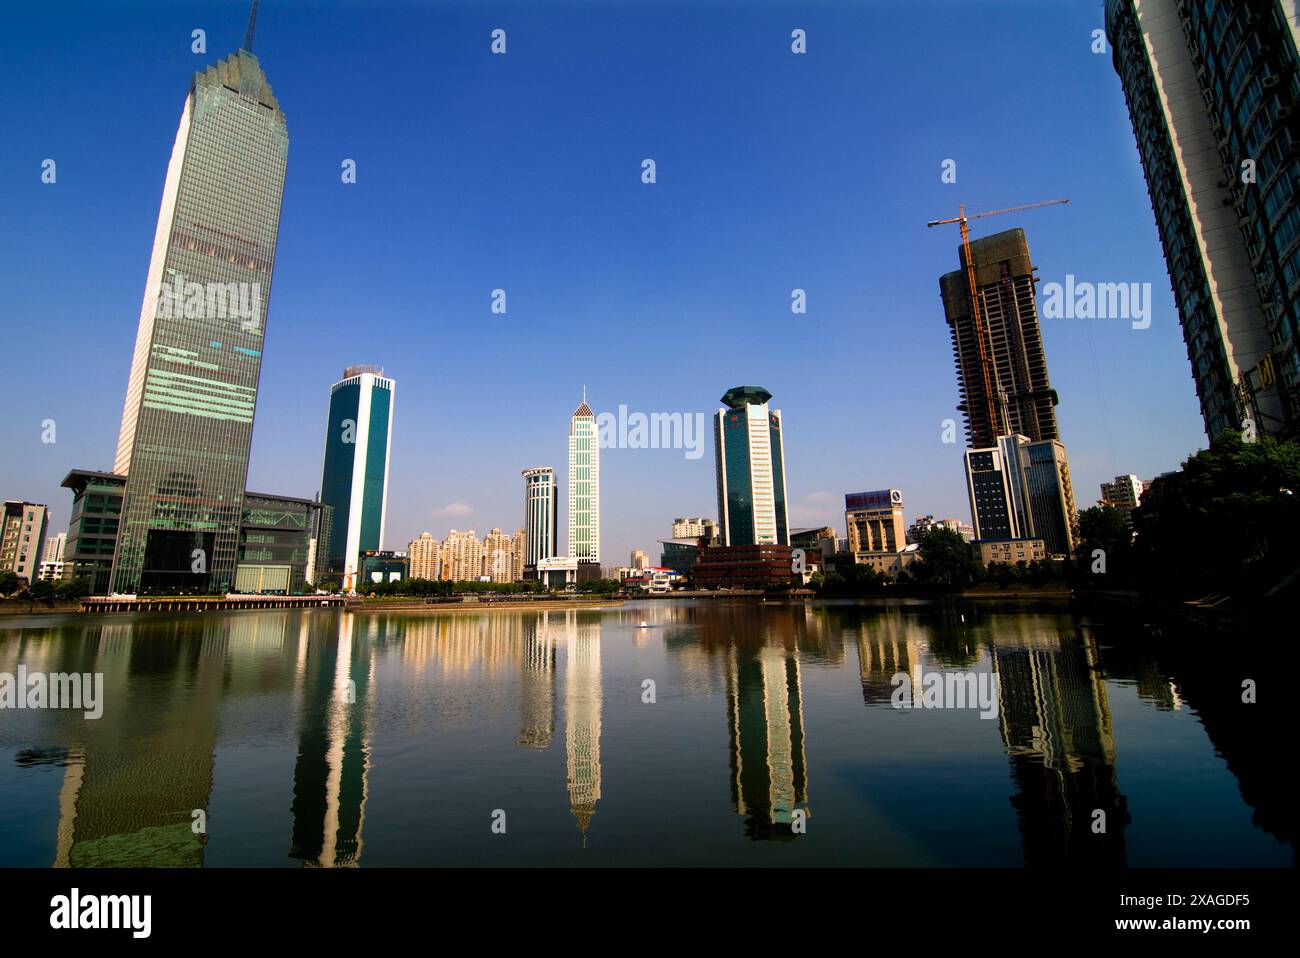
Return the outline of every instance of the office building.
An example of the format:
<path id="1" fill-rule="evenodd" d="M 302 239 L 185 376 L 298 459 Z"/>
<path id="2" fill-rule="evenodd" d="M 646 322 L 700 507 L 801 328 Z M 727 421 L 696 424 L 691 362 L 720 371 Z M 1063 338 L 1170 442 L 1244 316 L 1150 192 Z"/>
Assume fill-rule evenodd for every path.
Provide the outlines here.
<path id="1" fill-rule="evenodd" d="M 749 385 L 730 388 L 720 400 L 726 408 L 717 411 L 714 418 L 716 478 L 721 545 L 726 546 L 757 545 L 789 545 L 789 536 L 781 412 L 769 408 L 771 394 L 761 387 Z"/>
<path id="2" fill-rule="evenodd" d="M 307 590 L 313 515 L 320 503 L 305 499 L 246 492 L 244 496 L 239 538 L 239 548 L 234 591 L 241 594 L 271 594 L 282 595 L 301 594 Z"/>
<path id="3" fill-rule="evenodd" d="M 37 579 L 48 518 L 48 511 L 46 505 L 20 501 L 5 501 L 0 519 L 0 572 L 12 572 L 29 585 Z"/>
<path id="4" fill-rule="evenodd" d="M 868 492 L 845 494 L 845 518 L 848 535 L 849 551 L 853 553 L 897 553 L 905 547 L 904 509 L 902 492 L 896 488 Z"/>
<path id="5" fill-rule="evenodd" d="M 956 362 L 960 400 L 958 408 L 963 415 L 968 446 L 980 448 L 994 446 L 996 437 L 1009 433 L 1026 435 L 1033 440 L 1059 439 L 1055 408 L 1059 398 L 1049 382 L 1036 303 L 1034 270 L 1023 230 L 1012 229 L 970 242 L 980 314 L 984 326 L 983 349 L 977 334 L 972 308 L 965 250 L 959 247 L 960 269 L 941 276 L 940 288 Z"/>
<path id="6" fill-rule="evenodd" d="M 118 593 L 226 592 L 235 578 L 240 523 L 278 235 L 288 144 L 284 115 L 252 50 L 252 22 L 243 49 L 193 75 L 167 168 L 123 410 L 113 473 L 127 476 L 111 588 Z"/>
<path id="7" fill-rule="evenodd" d="M 584 399 L 571 418 L 568 441 L 568 557 L 578 562 L 578 574 L 581 581 L 600 578 L 600 493 L 599 438 L 594 415 L 586 402 L 584 389 Z"/>
<path id="8" fill-rule="evenodd" d="M 341 578 L 344 591 L 353 591 L 360 553 L 383 551 L 395 391 L 395 380 L 384 377 L 382 368 L 370 365 L 346 367 L 341 380 L 331 386 L 320 500 L 331 508 L 332 526 L 327 571 Z"/>
<path id="9" fill-rule="evenodd" d="M 1106 0 L 1106 30 L 1127 104 L 1164 254 L 1206 432 L 1211 439 L 1252 419 L 1257 433 L 1293 438 L 1300 399 L 1300 242 L 1300 129 L 1300 61 L 1297 57 L 1297 9 L 1294 0 L 1227 3 L 1207 0 Z"/>
<path id="10" fill-rule="evenodd" d="M 1047 559 L 1047 550 L 1045 542 L 1040 538 L 1020 538 L 1003 540 L 979 540 L 975 544 L 978 549 L 980 561 L 986 566 L 994 562 L 1010 565 L 1015 565 L 1020 562 L 1041 561 Z"/>
<path id="11" fill-rule="evenodd" d="M 229 591 L 242 593 L 297 594 L 307 591 L 312 530 L 320 528 L 321 503 L 305 499 L 245 491 L 242 495 L 235 578 Z M 62 580 L 86 582 L 93 596 L 110 592 L 112 568 L 127 477 L 118 474 L 76 469 L 70 471 L 61 484 L 74 495 L 64 554 Z"/>
<path id="12" fill-rule="evenodd" d="M 1043 538 L 1049 555 L 1067 556 L 1072 553 L 1078 532 L 1076 510 L 1065 447 L 1059 440 L 1033 442 L 1022 436 L 1002 436 L 994 447 L 967 450 L 965 454 L 966 475 L 976 541 Z"/>
<path id="13" fill-rule="evenodd" d="M 316 498 L 317 507 L 313 512 L 313 526 L 311 542 L 311 558 L 309 564 L 308 584 L 319 585 L 329 579 L 328 561 L 332 545 L 333 523 L 333 510 L 329 505 L 320 501 L 318 492 Z"/>
<path id="14" fill-rule="evenodd" d="M 93 595 L 105 595 L 109 593 L 121 511 L 127 477 L 118 474 L 75 469 L 70 471 L 60 485 L 72 491 L 73 501 L 64 553 L 64 581 L 85 581 Z"/>
<path id="15" fill-rule="evenodd" d="M 630 554 L 630 568 L 639 571 L 643 571 L 650 568 L 648 553 L 638 549 L 633 549 Z"/>
<path id="16" fill-rule="evenodd" d="M 409 577 L 408 559 L 404 554 L 391 551 L 375 550 L 366 550 L 360 554 L 356 579 L 356 591 L 363 591 L 367 586 L 400 581 Z"/>
<path id="17" fill-rule="evenodd" d="M 540 560 L 555 557 L 558 514 L 558 504 L 555 471 L 549 467 L 535 467 L 522 471 L 525 482 L 524 508 L 525 514 L 524 537 L 525 542 L 523 578 L 534 579 Z"/>
<path id="18" fill-rule="evenodd" d="M 801 576 L 794 571 L 793 550 L 787 545 L 773 544 L 751 545 L 703 547 L 690 570 L 691 583 L 702 589 L 764 589 L 770 586 L 793 588 L 801 584 Z"/>

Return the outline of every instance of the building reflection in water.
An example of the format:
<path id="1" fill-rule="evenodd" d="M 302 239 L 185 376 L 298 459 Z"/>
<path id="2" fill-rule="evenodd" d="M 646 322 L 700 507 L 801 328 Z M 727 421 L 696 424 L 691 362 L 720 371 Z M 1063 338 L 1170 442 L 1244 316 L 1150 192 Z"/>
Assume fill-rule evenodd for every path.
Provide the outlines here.
<path id="1" fill-rule="evenodd" d="M 59 764 L 65 770 L 59 793 L 54 867 L 202 867 L 206 837 L 194 829 L 194 810 L 207 811 L 214 781 L 214 758 L 223 688 L 223 652 L 229 636 L 218 625 L 205 623 L 197 637 L 195 622 L 174 620 L 84 627 L 76 637 L 60 643 L 28 646 L 19 653 L 30 672 L 103 672 L 105 701 L 121 703 L 112 723 L 85 722 L 79 712 L 47 712 L 53 737 L 71 744 L 54 749 L 19 753 L 18 764 Z M 138 684 L 172 690 L 172 694 L 141 701 L 133 699 L 127 689 Z"/>
<path id="2" fill-rule="evenodd" d="M 1097 650 L 1091 638 L 1068 634 L 1048 644 L 993 647 L 994 665 L 1000 680 L 999 724 L 1017 788 L 1011 802 L 1017 812 L 1026 864 L 1125 864 L 1125 828 L 1131 820 L 1117 782 L 1115 745 L 1106 687 L 1097 667 Z M 1104 830 L 1096 830 L 1097 812 L 1104 813 Z"/>
<path id="3" fill-rule="evenodd" d="M 375 618 L 360 622 L 352 613 L 342 613 L 337 621 L 305 621 L 298 640 L 298 670 L 295 680 L 295 698 L 298 703 L 299 747 L 293 775 L 292 830 L 289 856 L 309 867 L 343 867 L 359 865 L 362 853 L 375 695 L 372 647 L 378 636 Z M 324 631 L 330 627 L 338 629 L 335 642 Z"/>
<path id="4" fill-rule="evenodd" d="M 517 743 L 530 748 L 545 749 L 551 744 L 554 731 L 556 638 L 552 631 L 552 618 L 558 619 L 561 613 L 543 612 L 538 616 L 523 616 L 523 655 L 520 692 L 521 726 Z M 520 617 L 510 616 L 513 621 L 520 622 Z"/>
<path id="5" fill-rule="evenodd" d="M 744 834 L 752 840 L 790 840 L 803 832 L 793 829 L 797 811 L 810 818 L 800 655 L 806 655 L 832 662 L 844 656 L 837 637 L 828 636 L 822 619 L 809 615 L 801 605 L 763 607 L 762 626 L 755 634 L 752 606 L 718 603 L 683 609 L 681 620 L 668 636 L 669 647 L 678 647 L 680 660 L 702 674 L 706 666 L 689 654 L 692 644 L 726 664 L 723 677 L 729 737 L 731 801 L 744 823 Z"/>
<path id="6" fill-rule="evenodd" d="M 565 702 L 567 785 L 571 810 L 584 839 L 601 795 L 600 743 L 602 703 L 600 618 L 598 614 L 583 614 L 570 611 L 550 616 L 551 622 L 559 627 L 566 641 Z"/>

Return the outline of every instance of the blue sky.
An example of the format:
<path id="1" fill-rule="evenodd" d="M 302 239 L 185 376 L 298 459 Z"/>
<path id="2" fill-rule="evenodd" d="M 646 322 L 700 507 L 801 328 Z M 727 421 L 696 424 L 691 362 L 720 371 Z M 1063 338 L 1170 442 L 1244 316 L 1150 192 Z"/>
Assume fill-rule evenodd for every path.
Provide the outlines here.
<path id="1" fill-rule="evenodd" d="M 1023 227 L 1042 281 L 1151 282 L 1154 298 L 1149 330 L 1119 320 L 1043 319 L 1047 358 L 1080 506 L 1095 502 L 1099 482 L 1120 473 L 1159 474 L 1205 444 L 1193 384 L 1123 97 L 1108 54 L 1091 53 L 1091 32 L 1102 25 L 1101 2 L 729 3 L 307 3 L 267 0 L 260 10 L 255 48 L 286 115 L 291 143 L 249 481 L 254 490 L 310 497 L 319 486 L 328 390 L 347 363 L 378 362 L 398 381 L 386 547 L 400 549 L 417 533 L 522 524 L 522 468 L 565 465 L 567 421 L 586 385 L 593 409 L 711 414 L 729 386 L 761 383 L 783 412 L 793 525 L 843 524 L 843 493 L 898 486 L 909 512 L 968 517 L 959 445 L 941 443 L 941 420 L 956 416 L 957 385 L 937 277 L 956 267 L 957 228 L 926 229 L 931 219 L 1068 195 L 1070 204 L 975 223 L 974 236 Z M 0 496 L 51 503 L 53 532 L 66 528 L 71 496 L 57 484 L 71 467 L 110 469 L 164 174 L 191 73 L 239 47 L 248 14 L 244 2 L 48 3 L 6 6 L 0 65 L 6 96 L 0 100 L 7 415 L 0 419 Z M 602 457 L 602 560 L 622 565 L 633 546 L 655 553 L 674 516 L 715 514 L 713 455 L 689 461 L 681 450 L 609 450 Z M 808 53 L 790 53 L 791 29 L 807 30 Z M 507 55 L 489 52 L 492 29 L 507 30 Z M 807 314 L 790 313 L 791 289 L 807 290 Z M 208 54 L 190 52 L 192 29 L 207 30 Z M 41 184 L 41 161 L 57 159 L 58 183 Z M 492 289 L 507 290 L 508 313 L 490 312 Z M 340 183 L 340 163 L 356 159 L 357 183 Z M 957 184 L 940 183 L 943 160 L 957 161 Z M 657 183 L 641 183 L 642 159 L 656 160 Z M 43 420 L 57 422 L 57 442 L 41 443 Z"/>

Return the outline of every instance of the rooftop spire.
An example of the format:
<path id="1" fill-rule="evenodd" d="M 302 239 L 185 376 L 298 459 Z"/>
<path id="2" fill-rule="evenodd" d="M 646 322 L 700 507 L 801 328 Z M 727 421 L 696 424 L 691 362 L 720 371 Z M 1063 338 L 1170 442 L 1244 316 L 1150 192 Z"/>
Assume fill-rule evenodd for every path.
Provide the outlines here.
<path id="1" fill-rule="evenodd" d="M 253 43 L 255 26 L 259 2 L 259 0 L 252 0 L 250 16 L 247 29 L 246 38 L 242 48 L 251 53 L 253 50 Z"/>

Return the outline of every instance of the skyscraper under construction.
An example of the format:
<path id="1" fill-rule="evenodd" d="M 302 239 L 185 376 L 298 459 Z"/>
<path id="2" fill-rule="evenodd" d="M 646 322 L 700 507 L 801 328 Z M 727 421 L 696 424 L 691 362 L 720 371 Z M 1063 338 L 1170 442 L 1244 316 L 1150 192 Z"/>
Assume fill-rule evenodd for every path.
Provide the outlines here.
<path id="1" fill-rule="evenodd" d="M 1024 231 L 1015 228 L 970 242 L 984 343 L 982 349 L 971 305 L 970 283 L 964 249 L 959 247 L 960 269 L 941 276 L 940 289 L 952 338 L 967 445 L 975 448 L 994 447 L 999 435 L 1020 434 L 1034 441 L 1060 439 L 1055 410 L 1059 398 L 1049 382 L 1035 298 L 1035 278 Z"/>

